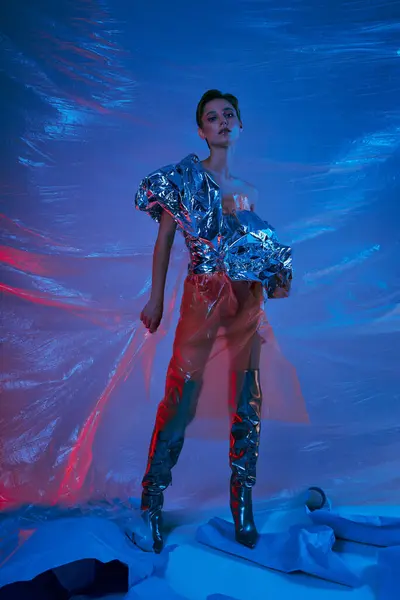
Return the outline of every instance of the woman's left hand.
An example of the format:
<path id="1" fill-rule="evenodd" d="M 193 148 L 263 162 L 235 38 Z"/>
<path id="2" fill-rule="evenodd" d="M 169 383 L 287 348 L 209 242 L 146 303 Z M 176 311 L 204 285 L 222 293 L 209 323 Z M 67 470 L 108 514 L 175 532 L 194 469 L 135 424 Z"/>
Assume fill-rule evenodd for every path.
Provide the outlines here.
<path id="1" fill-rule="evenodd" d="M 290 293 L 291 283 L 291 279 L 289 279 L 284 285 L 283 277 L 279 274 L 277 274 L 276 277 L 278 281 L 278 284 L 275 289 L 272 295 L 272 298 L 277 299 L 287 298 L 288 297 Z"/>
<path id="2" fill-rule="evenodd" d="M 289 295 L 289 291 L 287 288 L 283 287 L 277 287 L 274 292 L 272 296 L 272 298 L 277 299 L 287 298 Z"/>

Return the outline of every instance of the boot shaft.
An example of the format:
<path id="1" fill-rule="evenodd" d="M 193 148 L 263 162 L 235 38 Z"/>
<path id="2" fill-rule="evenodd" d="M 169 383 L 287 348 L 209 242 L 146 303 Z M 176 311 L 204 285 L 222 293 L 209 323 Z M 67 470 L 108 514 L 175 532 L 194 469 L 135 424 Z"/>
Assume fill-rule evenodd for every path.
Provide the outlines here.
<path id="1" fill-rule="evenodd" d="M 259 369 L 233 373 L 232 396 L 235 402 L 232 419 L 230 442 L 230 464 L 234 481 L 247 487 L 252 487 L 256 480 L 256 465 L 258 457 L 261 423 L 262 394 L 259 377 Z"/>

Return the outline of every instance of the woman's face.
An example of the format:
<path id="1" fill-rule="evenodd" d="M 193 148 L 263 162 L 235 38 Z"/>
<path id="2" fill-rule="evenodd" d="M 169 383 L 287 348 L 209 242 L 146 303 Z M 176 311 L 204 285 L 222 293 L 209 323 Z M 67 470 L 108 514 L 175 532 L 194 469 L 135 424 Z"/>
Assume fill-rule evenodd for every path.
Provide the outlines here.
<path id="1" fill-rule="evenodd" d="M 205 105 L 202 117 L 202 125 L 199 129 L 199 134 L 201 138 L 208 141 L 209 146 L 227 147 L 236 142 L 239 137 L 242 125 L 233 106 L 227 101 L 223 99 L 214 99 Z"/>

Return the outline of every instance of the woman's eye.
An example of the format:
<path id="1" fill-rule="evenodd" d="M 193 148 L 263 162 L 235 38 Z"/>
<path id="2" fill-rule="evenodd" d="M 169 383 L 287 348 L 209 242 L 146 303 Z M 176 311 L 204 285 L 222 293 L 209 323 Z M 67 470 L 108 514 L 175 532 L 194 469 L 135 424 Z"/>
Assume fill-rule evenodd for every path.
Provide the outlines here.
<path id="1" fill-rule="evenodd" d="M 211 122 L 215 120 L 217 118 L 215 116 L 213 117 L 208 118 L 208 121 Z"/>
<path id="2" fill-rule="evenodd" d="M 231 118 L 235 116 L 234 115 L 233 113 L 227 113 L 226 116 L 227 118 Z"/>

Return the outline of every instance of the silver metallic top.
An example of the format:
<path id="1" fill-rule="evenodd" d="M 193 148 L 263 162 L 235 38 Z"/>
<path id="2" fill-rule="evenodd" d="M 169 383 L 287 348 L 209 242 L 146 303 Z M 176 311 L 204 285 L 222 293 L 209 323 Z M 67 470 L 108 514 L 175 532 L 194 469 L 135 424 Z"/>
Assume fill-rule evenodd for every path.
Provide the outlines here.
<path id="1" fill-rule="evenodd" d="M 280 244 L 272 227 L 253 212 L 246 210 L 237 210 L 236 214 L 223 215 L 221 192 L 219 187 L 208 172 L 203 167 L 198 157 L 192 153 L 177 164 L 163 167 L 144 178 L 140 184 L 135 199 L 136 208 L 147 212 L 155 221 L 160 222 L 162 210 L 166 210 L 174 219 L 182 232 L 190 255 L 189 272 L 195 274 L 225 271 L 232 280 L 260 281 L 265 287 L 270 297 L 277 286 L 289 286 L 292 275 L 291 249 Z"/>

